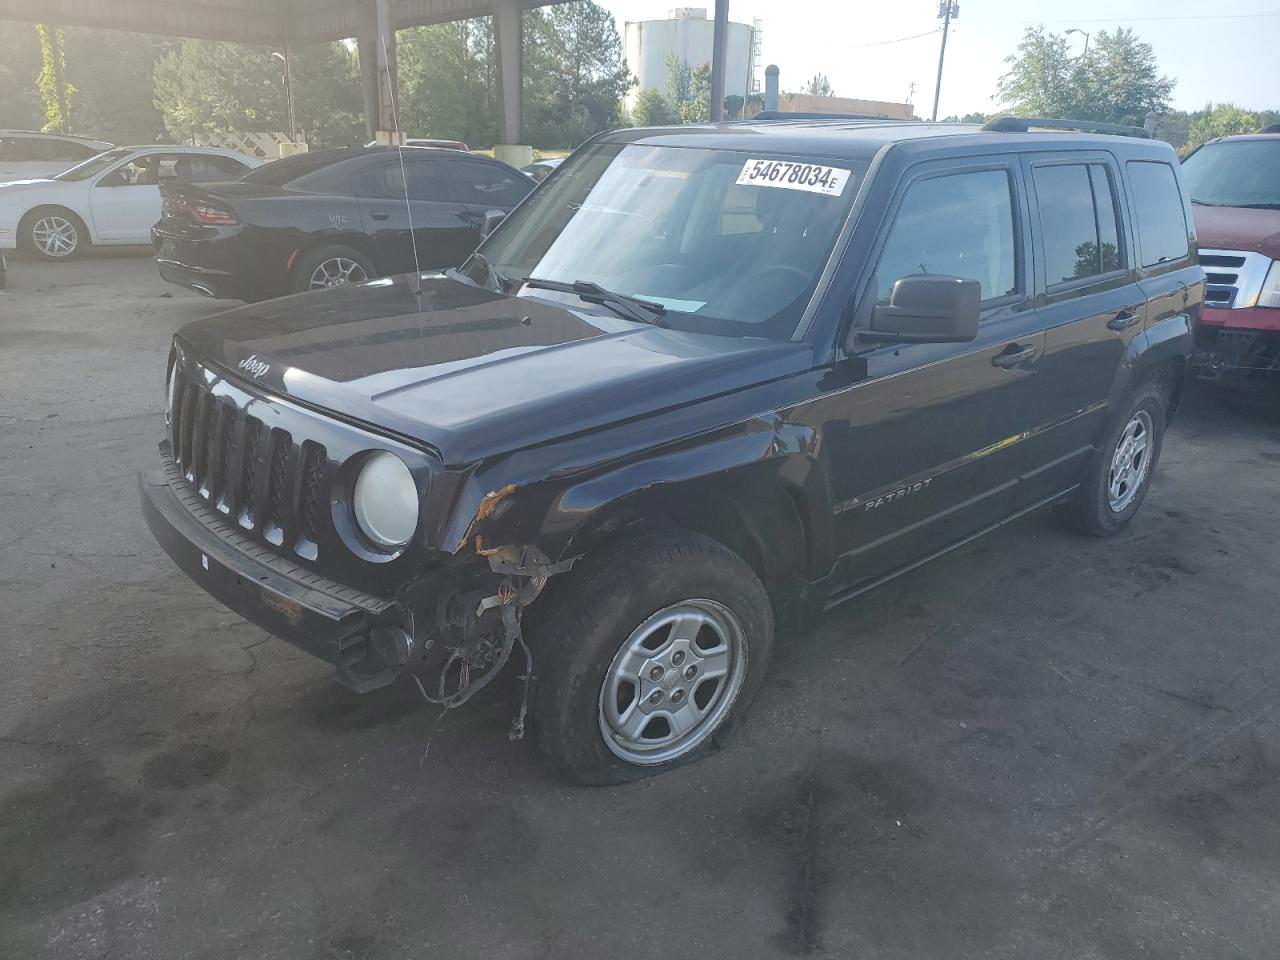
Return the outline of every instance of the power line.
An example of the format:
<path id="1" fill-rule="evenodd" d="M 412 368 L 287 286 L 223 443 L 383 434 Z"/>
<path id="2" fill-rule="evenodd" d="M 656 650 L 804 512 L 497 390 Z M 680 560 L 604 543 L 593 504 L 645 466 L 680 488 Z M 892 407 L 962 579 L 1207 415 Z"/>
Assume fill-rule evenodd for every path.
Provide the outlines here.
<path id="1" fill-rule="evenodd" d="M 1081 23 L 1125 23 L 1129 22 L 1240 19 L 1280 17 L 1280 12 L 1260 12 L 1258 13 L 1201 15 L 1186 15 L 1098 18 L 1044 19 L 1019 21 L 1022 24 Z"/>
<path id="2" fill-rule="evenodd" d="M 852 45 L 851 49 L 865 48 L 891 44 L 916 39 L 923 37 L 935 35 L 939 32 L 938 27 L 931 30 L 921 33 L 899 38 Z"/>

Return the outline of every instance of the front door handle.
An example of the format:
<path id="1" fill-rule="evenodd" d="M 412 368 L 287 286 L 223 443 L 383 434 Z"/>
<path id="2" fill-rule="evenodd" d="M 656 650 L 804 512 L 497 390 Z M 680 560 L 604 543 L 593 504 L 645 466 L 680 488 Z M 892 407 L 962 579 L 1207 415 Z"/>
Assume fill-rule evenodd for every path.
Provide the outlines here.
<path id="1" fill-rule="evenodd" d="M 993 357 L 991 362 L 994 366 L 1005 369 L 1012 368 L 1033 358 L 1036 353 L 1036 347 L 1032 345 L 1011 344 L 1000 353 Z"/>
<path id="2" fill-rule="evenodd" d="M 1127 308 L 1116 314 L 1107 324 L 1108 328 L 1115 331 L 1120 331 L 1140 322 L 1140 317 L 1135 308 Z"/>
<path id="3" fill-rule="evenodd" d="M 390 215 L 387 213 L 372 213 L 371 218 L 378 221 L 384 221 L 388 219 Z"/>

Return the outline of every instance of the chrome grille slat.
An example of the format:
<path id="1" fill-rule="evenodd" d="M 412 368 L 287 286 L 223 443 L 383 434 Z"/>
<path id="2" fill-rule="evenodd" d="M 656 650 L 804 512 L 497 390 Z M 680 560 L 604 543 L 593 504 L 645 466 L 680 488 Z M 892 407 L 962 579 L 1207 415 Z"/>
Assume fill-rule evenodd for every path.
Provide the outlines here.
<path id="1" fill-rule="evenodd" d="M 193 494 L 233 521 L 249 535 L 308 560 L 317 560 L 327 499 L 326 474 L 327 454 L 324 445 L 295 437 L 286 429 L 266 426 L 263 420 L 248 414 L 236 391 L 219 378 L 203 377 L 196 373 L 185 375 L 176 383 L 171 432 L 175 463 Z"/>

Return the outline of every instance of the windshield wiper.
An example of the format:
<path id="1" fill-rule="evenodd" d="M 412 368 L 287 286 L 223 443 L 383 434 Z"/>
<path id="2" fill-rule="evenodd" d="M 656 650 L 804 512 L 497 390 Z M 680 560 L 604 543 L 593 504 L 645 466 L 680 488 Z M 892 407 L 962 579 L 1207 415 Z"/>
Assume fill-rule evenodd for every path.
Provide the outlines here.
<path id="1" fill-rule="evenodd" d="M 532 277 L 527 277 L 522 282 L 528 287 L 575 294 L 583 301 L 608 307 L 625 319 L 660 326 L 664 325 L 661 319 L 667 309 L 661 304 L 610 291 L 591 281 L 579 280 L 572 283 Z"/>

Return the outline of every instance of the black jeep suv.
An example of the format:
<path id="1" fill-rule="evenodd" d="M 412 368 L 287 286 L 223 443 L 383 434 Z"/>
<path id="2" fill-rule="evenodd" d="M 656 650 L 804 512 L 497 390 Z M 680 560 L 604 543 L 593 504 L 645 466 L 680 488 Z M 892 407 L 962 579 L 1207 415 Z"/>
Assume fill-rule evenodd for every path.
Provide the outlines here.
<path id="1" fill-rule="evenodd" d="M 173 340 L 161 469 L 141 481 L 149 527 L 177 564 L 215 597 L 267 630 L 334 664 L 343 684 L 367 691 L 410 669 L 430 699 L 457 706 L 517 656 L 536 742 L 568 779 L 617 783 L 696 758 L 739 720 L 760 684 L 778 635 L 805 631 L 825 609 L 1045 504 L 1088 534 L 1109 535 L 1133 518 L 1147 492 L 1182 382 L 1205 287 L 1175 153 L 1160 142 L 1006 119 L 987 126 L 804 120 L 617 131 L 591 139 L 501 224 L 458 271 L 400 276 L 234 310 L 184 327 Z"/>

